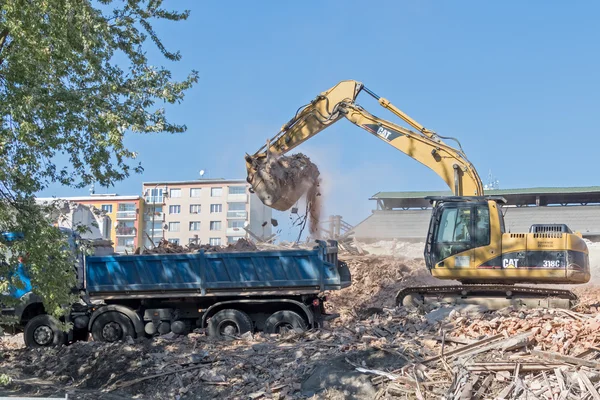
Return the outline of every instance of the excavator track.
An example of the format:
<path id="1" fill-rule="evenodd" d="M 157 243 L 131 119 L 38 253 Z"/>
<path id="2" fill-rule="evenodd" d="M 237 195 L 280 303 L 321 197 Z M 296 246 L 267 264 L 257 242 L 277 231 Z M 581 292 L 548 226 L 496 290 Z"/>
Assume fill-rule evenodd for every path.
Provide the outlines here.
<path id="1" fill-rule="evenodd" d="M 412 305 L 425 304 L 433 302 L 442 302 L 456 304 L 474 304 L 483 305 L 490 309 L 498 309 L 510 306 L 533 308 L 539 307 L 550 308 L 571 308 L 579 298 L 570 290 L 508 285 L 469 285 L 411 287 L 400 290 L 396 297 L 396 305 Z"/>

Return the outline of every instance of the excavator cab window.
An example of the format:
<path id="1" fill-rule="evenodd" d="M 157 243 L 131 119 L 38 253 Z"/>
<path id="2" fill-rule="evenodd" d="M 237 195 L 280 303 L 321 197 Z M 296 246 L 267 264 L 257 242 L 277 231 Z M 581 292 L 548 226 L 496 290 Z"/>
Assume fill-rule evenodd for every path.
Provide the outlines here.
<path id="1" fill-rule="evenodd" d="M 451 256 L 473 248 L 489 245 L 490 241 L 490 222 L 489 209 L 487 203 L 460 202 L 448 202 L 437 206 L 434 212 L 428 236 L 428 243 L 426 247 L 429 253 L 425 255 L 429 269 L 439 262 Z"/>

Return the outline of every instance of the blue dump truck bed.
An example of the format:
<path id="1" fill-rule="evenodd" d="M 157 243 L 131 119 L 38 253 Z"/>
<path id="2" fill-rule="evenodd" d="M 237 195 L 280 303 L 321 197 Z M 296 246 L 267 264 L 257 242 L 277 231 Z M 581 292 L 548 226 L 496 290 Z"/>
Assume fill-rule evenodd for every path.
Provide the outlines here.
<path id="1" fill-rule="evenodd" d="M 112 298 L 185 296 L 223 296 L 319 293 L 328 290 L 337 290 L 350 286 L 351 278 L 347 266 L 337 261 L 337 243 L 333 241 L 328 242 L 317 241 L 317 245 L 311 250 L 307 249 L 219 253 L 201 251 L 197 253 L 185 254 L 176 254 L 86 257 L 85 268 L 85 288 L 90 297 Z"/>

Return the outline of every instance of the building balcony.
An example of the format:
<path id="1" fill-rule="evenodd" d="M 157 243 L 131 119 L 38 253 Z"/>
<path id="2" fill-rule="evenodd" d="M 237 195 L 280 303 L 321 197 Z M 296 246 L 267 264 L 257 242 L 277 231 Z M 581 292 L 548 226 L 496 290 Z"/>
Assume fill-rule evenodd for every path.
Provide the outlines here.
<path id="1" fill-rule="evenodd" d="M 116 230 L 116 236 L 136 236 L 137 231 L 136 228 L 132 227 L 117 227 Z"/>
<path id="2" fill-rule="evenodd" d="M 150 212 L 144 214 L 144 220 L 147 221 L 152 221 L 154 217 L 155 222 L 156 221 L 164 221 L 164 216 L 166 215 L 162 212 L 157 212 L 152 215 L 152 212 Z"/>
<path id="3" fill-rule="evenodd" d="M 227 214 L 227 218 L 230 219 L 246 219 L 248 214 L 247 211 L 228 211 Z"/>
<path id="4" fill-rule="evenodd" d="M 163 234 L 163 230 L 161 229 L 146 229 L 145 232 L 147 234 L 151 237 L 156 238 L 162 238 Z"/>
<path id="5" fill-rule="evenodd" d="M 137 212 L 135 211 L 117 211 L 116 215 L 116 219 L 119 220 L 135 220 L 137 217 Z"/>
<path id="6" fill-rule="evenodd" d="M 118 253 L 126 253 L 126 252 L 131 254 L 132 253 L 136 250 L 135 249 L 133 246 L 117 246 L 115 250 Z"/>
<path id="7" fill-rule="evenodd" d="M 230 202 L 242 202 L 247 203 L 248 201 L 248 195 L 246 194 L 228 194 L 227 197 L 227 201 Z"/>
<path id="8" fill-rule="evenodd" d="M 146 196 L 145 198 L 145 202 L 147 203 L 154 204 L 158 204 L 158 203 L 162 204 L 164 201 L 164 196 Z"/>
<path id="9" fill-rule="evenodd" d="M 246 231 L 242 228 L 227 228 L 226 233 L 227 236 L 244 236 L 246 235 Z"/>

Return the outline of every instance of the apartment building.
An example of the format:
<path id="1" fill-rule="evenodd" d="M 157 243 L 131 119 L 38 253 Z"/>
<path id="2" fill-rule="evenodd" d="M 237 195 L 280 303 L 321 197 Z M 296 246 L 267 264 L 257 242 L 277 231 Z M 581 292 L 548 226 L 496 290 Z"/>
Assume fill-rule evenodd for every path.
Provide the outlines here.
<path id="1" fill-rule="evenodd" d="M 115 251 L 122 254 L 127 252 L 131 254 L 142 242 L 143 224 L 140 216 L 143 214 L 144 206 L 144 199 L 140 196 L 120 196 L 116 194 L 91 194 L 90 196 L 74 197 L 60 197 L 60 199 L 77 204 L 95 207 L 104 211 L 107 217 L 102 220 L 102 226 L 97 227 L 99 228 L 103 238 L 109 239 L 114 243 Z M 55 198 L 40 198 L 36 201 L 43 202 L 55 200 Z"/>
<path id="2" fill-rule="evenodd" d="M 240 238 L 248 237 L 245 227 L 256 235 L 265 238 L 271 235 L 271 208 L 264 206 L 257 196 L 249 192 L 250 185 L 244 180 L 210 179 L 199 179 L 187 181 L 153 182 L 143 183 L 143 191 L 146 204 L 144 218 L 144 245 L 150 248 L 162 239 L 182 245 L 192 242 L 201 244 L 222 245 L 235 242 Z"/>

